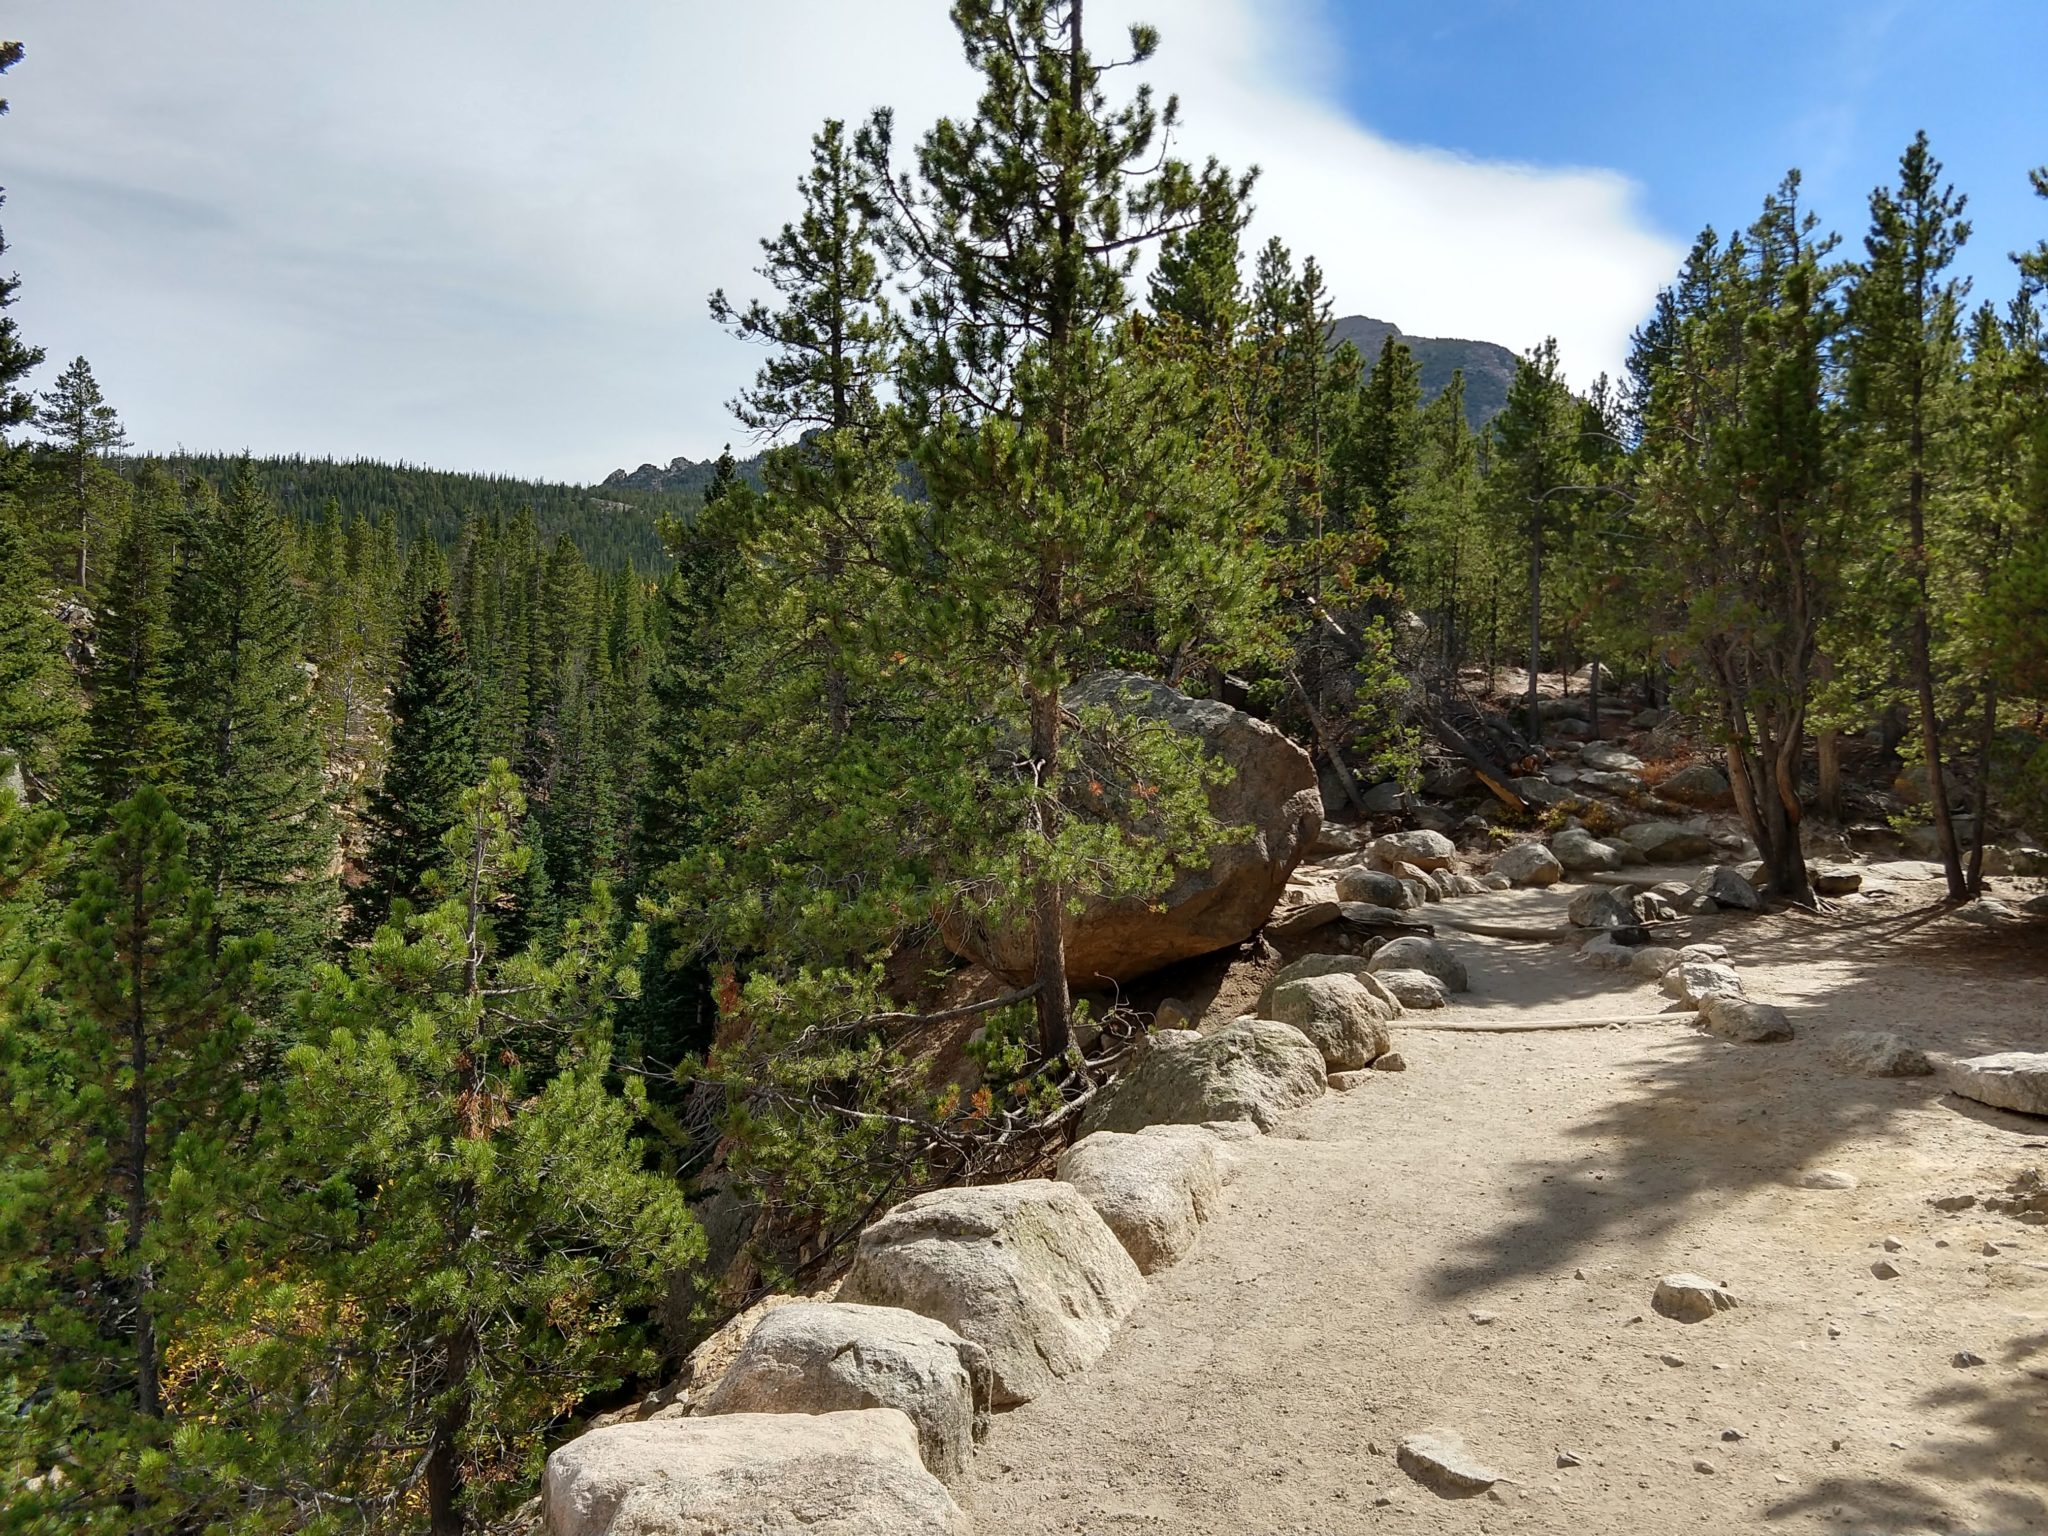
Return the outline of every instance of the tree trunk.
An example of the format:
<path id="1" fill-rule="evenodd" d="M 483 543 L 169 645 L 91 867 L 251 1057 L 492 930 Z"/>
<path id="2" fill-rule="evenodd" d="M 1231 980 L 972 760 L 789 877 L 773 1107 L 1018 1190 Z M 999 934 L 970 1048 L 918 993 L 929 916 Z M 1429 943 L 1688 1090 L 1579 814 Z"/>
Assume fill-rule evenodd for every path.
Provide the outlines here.
<path id="1" fill-rule="evenodd" d="M 1035 836 L 1045 848 L 1029 858 L 1030 895 L 1035 955 L 1035 1006 L 1041 1059 L 1050 1062 L 1061 1058 L 1069 1043 L 1071 1003 L 1064 950 L 1063 924 L 1065 893 L 1050 866 L 1049 846 L 1056 833 L 1060 734 L 1060 706 L 1057 688 L 1032 689 L 1029 695 L 1032 767 L 1036 780 L 1033 795 Z"/>
<path id="2" fill-rule="evenodd" d="M 127 1157 L 129 1162 L 124 1249 L 133 1268 L 131 1289 L 136 1315 L 137 1411 L 148 1419 L 162 1416 L 157 1347 L 152 1310 L 153 1277 L 149 1266 L 139 1260 L 146 1233 L 149 1096 L 149 1061 L 144 968 L 145 926 L 142 872 L 138 863 L 133 870 L 129 1032 L 131 1082 L 128 1093 Z M 142 857 L 139 848 L 131 853 L 134 860 Z"/>
<path id="3" fill-rule="evenodd" d="M 1314 734 L 1354 809 L 1363 817 L 1367 814 L 1362 794 L 1357 785 L 1355 776 L 1344 758 L 1323 717 L 1312 701 L 1308 691 L 1296 673 L 1290 670 L 1288 679 L 1296 691 Z"/>
<path id="4" fill-rule="evenodd" d="M 431 1428 L 425 1480 L 430 1536 L 464 1536 L 469 1524 L 461 1503 L 465 1483 L 460 1458 L 460 1441 L 469 1417 L 470 1401 L 463 1383 L 474 1354 L 475 1340 L 472 1328 L 466 1322 L 457 1326 L 447 1341 L 444 1390 L 453 1394 L 446 1408 L 437 1416 Z"/>
<path id="5" fill-rule="evenodd" d="M 1997 696 L 1995 685 L 1988 680 L 1984 683 L 1984 701 L 1977 748 L 1977 768 L 1978 780 L 1974 801 L 1974 837 L 1966 877 L 1968 893 L 1974 898 L 1983 894 L 1983 858 L 1988 835 L 1989 793 L 1992 756 L 1996 738 Z"/>
<path id="6" fill-rule="evenodd" d="M 1596 742 L 1602 740 L 1601 711 L 1600 660 L 1596 652 L 1589 662 L 1589 685 L 1588 700 L 1590 739 Z"/>
<path id="7" fill-rule="evenodd" d="M 1541 527 L 1539 518 L 1532 516 L 1530 543 L 1530 611 L 1529 660 L 1527 684 L 1528 733 L 1533 746 L 1540 749 L 1543 737 L 1538 688 L 1541 653 Z"/>

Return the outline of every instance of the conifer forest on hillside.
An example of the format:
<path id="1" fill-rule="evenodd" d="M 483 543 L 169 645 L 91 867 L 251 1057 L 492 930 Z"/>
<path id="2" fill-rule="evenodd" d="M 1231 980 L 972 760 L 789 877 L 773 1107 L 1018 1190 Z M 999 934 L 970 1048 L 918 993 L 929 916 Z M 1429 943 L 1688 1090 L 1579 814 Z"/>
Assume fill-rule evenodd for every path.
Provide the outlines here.
<path id="1" fill-rule="evenodd" d="M 1098 682 L 1113 671 L 1266 721 L 1310 758 L 1327 819 L 1363 827 L 1462 778 L 1461 839 L 1496 848 L 1565 823 L 1540 774 L 1561 691 L 1660 713 L 1718 773 L 1764 903 L 1819 913 L 1814 828 L 1921 823 L 1948 903 L 1983 897 L 2001 846 L 2048 834 L 2048 168 L 2033 173 L 2043 239 L 1988 293 L 1955 275 L 1970 214 L 1924 134 L 1861 209 L 1809 209 L 1796 170 L 1694 244 L 1637 331 L 1624 376 L 1573 386 L 1552 343 L 1519 356 L 1497 412 L 1475 424 L 1462 371 L 1432 383 L 1393 327 L 1370 356 L 1341 341 L 1318 253 L 1246 236 L 1260 183 L 1248 168 L 1185 160 L 1154 32 L 1084 33 L 1081 0 L 957 0 L 951 15 L 981 93 L 972 116 L 823 122 L 789 178 L 788 218 L 707 302 L 759 368 L 732 381 L 732 450 L 689 489 L 553 485 L 366 462 L 149 453 L 64 336 L 27 334 L 12 307 L 33 273 L 0 281 L 0 1533 L 525 1531 L 549 1451 L 674 1377 L 695 1345 L 763 1294 L 825 1287 L 875 1217 L 919 1191 L 1043 1175 L 1155 1016 L 1149 994 L 1077 957 L 1084 912 L 1168 913 L 1176 883 L 1251 837 L 1219 809 L 1233 769 Z"/>

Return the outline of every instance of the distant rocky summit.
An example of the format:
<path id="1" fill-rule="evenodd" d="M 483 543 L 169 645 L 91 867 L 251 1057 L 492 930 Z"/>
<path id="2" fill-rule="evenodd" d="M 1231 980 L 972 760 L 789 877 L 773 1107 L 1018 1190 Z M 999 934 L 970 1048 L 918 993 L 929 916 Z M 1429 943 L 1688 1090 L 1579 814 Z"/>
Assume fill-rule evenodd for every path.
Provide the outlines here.
<path id="1" fill-rule="evenodd" d="M 1369 371 L 1389 334 L 1408 346 L 1418 362 L 1425 401 L 1435 399 L 1449 384 L 1454 371 L 1464 370 L 1466 418 L 1476 430 L 1503 410 L 1518 361 L 1514 351 L 1493 342 L 1407 335 L 1390 322 L 1356 314 L 1335 320 L 1331 334 L 1332 346 L 1348 340 L 1358 349 Z"/>
<path id="2" fill-rule="evenodd" d="M 716 469 L 716 458 L 698 461 L 679 455 L 664 466 L 648 462 L 633 470 L 615 469 L 600 484 L 605 488 L 668 492 L 700 493 L 710 484 Z M 759 456 L 738 461 L 740 478 L 759 486 Z"/>

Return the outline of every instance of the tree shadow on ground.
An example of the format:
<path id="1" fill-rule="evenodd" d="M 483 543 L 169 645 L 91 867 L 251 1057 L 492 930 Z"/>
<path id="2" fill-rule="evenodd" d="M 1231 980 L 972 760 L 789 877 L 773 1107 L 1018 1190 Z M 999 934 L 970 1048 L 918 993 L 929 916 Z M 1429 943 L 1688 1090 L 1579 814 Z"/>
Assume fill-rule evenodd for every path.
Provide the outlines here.
<path id="1" fill-rule="evenodd" d="M 1793 975 L 1825 967 L 1829 982 L 1821 999 L 1786 1000 L 1799 1037 L 1787 1045 L 1741 1046 L 1701 1033 L 1647 1040 L 1631 1063 L 1639 1088 L 1563 1133 L 1587 1149 L 1577 1157 L 1529 1163 L 1519 1173 L 1529 1195 L 1524 1215 L 1471 1241 L 1438 1270 L 1432 1289 L 1447 1300 L 1569 1264 L 1571 1254 L 1618 1230 L 1651 1239 L 1684 1221 L 1693 1202 L 1736 1196 L 1763 1185 L 1789 1183 L 1842 1147 L 1882 1136 L 1896 1117 L 1942 1099 L 1953 1110 L 1967 1102 L 1944 1095 L 1937 1078 L 1869 1079 L 1840 1075 L 1822 1057 L 1829 1038 L 1872 1015 L 1913 1017 L 1901 1031 L 1926 1049 L 1960 1055 L 2048 1046 L 2048 923 L 1990 932 L 1936 924 L 1939 910 L 1917 910 L 1855 922 L 1777 918 L 1720 932 L 1742 969 L 1748 952 Z M 2048 1136 L 2048 1121 L 1969 1104 L 1968 1113 L 2015 1139 Z"/>
<path id="2" fill-rule="evenodd" d="M 2048 923 L 1981 931 L 1942 921 L 1941 909 L 1924 907 L 1857 920 L 1775 917 L 1721 931 L 1739 969 L 1766 965 L 1799 1036 L 1783 1046 L 1740 1046 L 1700 1033 L 1646 1039 L 1630 1061 L 1635 1087 L 1564 1132 L 1583 1152 L 1524 1164 L 1513 1177 L 1527 1192 L 1521 1214 L 1450 1253 L 1434 1274 L 1431 1289 L 1447 1301 L 1571 1266 L 1575 1255 L 1613 1237 L 1650 1245 L 1714 1202 L 1732 1201 L 1765 1185 L 1788 1185 L 1845 1150 L 1883 1137 L 1900 1117 L 1938 1111 L 1969 1116 L 2023 1162 L 2048 1143 L 2048 1120 L 2012 1114 L 1945 1095 L 1938 1078 L 1868 1079 L 1842 1075 L 1826 1065 L 1825 1046 L 1834 1034 L 1882 1021 L 1925 1049 L 1959 1055 L 2048 1046 Z M 2048 1496 L 2039 1477 L 2014 1485 L 2011 1468 L 2048 1466 L 2048 1334 L 2014 1339 L 1990 1370 L 1964 1371 L 1921 1399 L 1922 1406 L 1968 1404 L 1968 1432 L 1918 1447 L 1902 1478 L 1829 1479 L 1770 1508 L 1772 1517 L 1838 1509 L 1860 1530 L 1905 1531 L 1946 1522 L 1939 1495 L 1907 1480 L 1916 1471 L 1985 1489 L 1980 1501 L 2015 1531 L 2048 1529 Z"/>
<path id="3" fill-rule="evenodd" d="M 1766 1517 L 1774 1520 L 1801 1515 L 1822 1515 L 1850 1522 L 1850 1529 L 1890 1532 L 1935 1527 L 1966 1536 L 2000 1536 L 2048 1529 L 2048 1486 L 2038 1469 L 2031 1477 L 2014 1478 L 2014 1467 L 2048 1468 L 2048 1332 L 2015 1337 L 1988 1362 L 1991 1369 L 1956 1370 L 1954 1379 L 1919 1395 L 1916 1407 L 1967 1411 L 1965 1432 L 1926 1439 L 1902 1465 L 1903 1477 L 1830 1477 L 1799 1494 L 1765 1506 Z M 1969 1487 L 1996 1525 L 1962 1527 L 1936 1489 L 1905 1480 L 1914 1475 Z"/>

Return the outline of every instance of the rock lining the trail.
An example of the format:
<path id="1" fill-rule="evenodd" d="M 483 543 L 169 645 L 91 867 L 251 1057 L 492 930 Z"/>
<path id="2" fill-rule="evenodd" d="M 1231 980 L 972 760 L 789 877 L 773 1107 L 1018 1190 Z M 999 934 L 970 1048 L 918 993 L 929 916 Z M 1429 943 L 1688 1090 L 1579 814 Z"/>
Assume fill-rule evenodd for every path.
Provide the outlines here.
<path id="1" fill-rule="evenodd" d="M 1404 936 L 1390 941 L 1371 957 L 1370 970 L 1376 974 L 1407 970 L 1421 970 L 1435 977 L 1450 992 L 1466 992 L 1469 985 L 1466 967 L 1450 949 L 1435 939 L 1416 936 Z"/>
<path id="2" fill-rule="evenodd" d="M 1935 1067 L 1926 1052 L 1913 1046 L 1899 1035 L 1885 1031 L 1854 1030 L 1841 1032 L 1828 1041 L 1823 1050 L 1824 1059 L 1835 1069 L 1849 1075 L 1868 1078 L 1892 1078 L 1931 1075 Z"/>
<path id="3" fill-rule="evenodd" d="M 904 1309 L 834 1302 L 792 1304 L 764 1318 L 699 1412 L 707 1416 L 740 1413 L 818 1413 L 880 1407 L 899 1409 L 916 1425 L 923 1465 L 943 1482 L 955 1486 L 965 1478 L 974 1442 L 987 1432 L 992 1378 L 986 1352 L 937 1320 Z"/>
<path id="4" fill-rule="evenodd" d="M 944 1189 L 914 1196 L 865 1229 L 840 1294 L 841 1300 L 907 1309 L 937 1319 L 987 1351 L 996 1406 L 1025 1402 L 1094 1363 L 1142 1294 L 1143 1276 L 1114 1233 L 1078 1190 L 1064 1183 L 1031 1179 L 1014 1184 Z"/>
<path id="5" fill-rule="evenodd" d="M 1698 1002 L 1700 1022 L 1707 1032 L 1730 1042 L 1756 1044 L 1788 1041 L 1794 1037 L 1794 1030 L 1783 1010 L 1771 1005 L 1719 993 L 1702 996 Z"/>
<path id="6" fill-rule="evenodd" d="M 1406 1436 L 1397 1449 L 1397 1463 L 1410 1477 L 1441 1496 L 1454 1498 L 1471 1497 L 1484 1493 L 1499 1480 L 1499 1474 L 1472 1455 L 1458 1436 L 1442 1431 L 1430 1431 Z"/>
<path id="7" fill-rule="evenodd" d="M 1391 1045 L 1385 1023 L 1401 1012 L 1399 1004 L 1389 1005 L 1378 992 L 1367 988 L 1352 974 L 1325 974 L 1292 979 L 1274 987 L 1263 1009 L 1271 1018 L 1298 1030 L 1319 1050 L 1326 1070 L 1352 1070 L 1364 1067 Z"/>
<path id="8" fill-rule="evenodd" d="M 822 1414 L 750 1413 L 621 1424 L 592 1431 L 558 1448 L 548 1458 L 540 1502 L 549 1536 L 750 1536 L 801 1529 L 809 1536 L 970 1536 L 970 1521 L 921 1461 L 917 1428 L 899 1409 L 884 1407 Z"/>
<path id="9" fill-rule="evenodd" d="M 1083 1138 L 1060 1156 L 1056 1177 L 1078 1189 L 1117 1236 L 1141 1273 L 1150 1274 L 1178 1262 L 1193 1247 L 1201 1223 L 1212 1217 L 1221 1206 L 1223 1182 L 1214 1138 L 1198 1130 L 1193 1135 L 1173 1137 L 1103 1131 Z"/>
<path id="10" fill-rule="evenodd" d="M 2048 1116 L 2048 1052 L 2011 1051 L 1972 1058 L 1945 1060 L 1941 1065 L 1942 1084 L 1949 1092 L 1995 1107 L 2029 1115 Z"/>
<path id="11" fill-rule="evenodd" d="M 1084 1110 L 1080 1128 L 1084 1135 L 1099 1130 L 1137 1131 L 1157 1123 L 1202 1124 L 1213 1121 L 1249 1120 L 1263 1130 L 1271 1130 L 1285 1112 L 1316 1099 L 1324 1091 L 1325 1067 L 1322 1051 L 1294 1026 L 1271 1020 L 1239 1020 L 1205 1037 L 1189 1031 L 1154 1032 L 1137 1059 Z"/>

